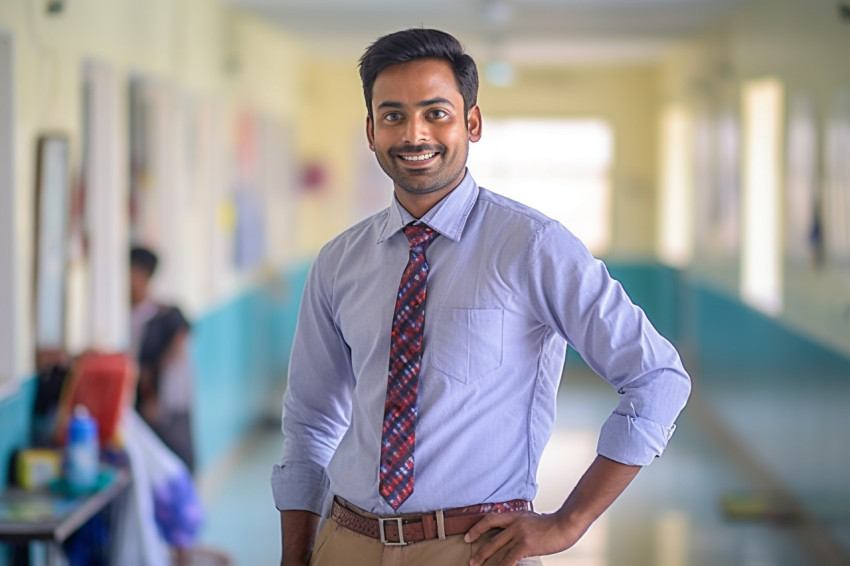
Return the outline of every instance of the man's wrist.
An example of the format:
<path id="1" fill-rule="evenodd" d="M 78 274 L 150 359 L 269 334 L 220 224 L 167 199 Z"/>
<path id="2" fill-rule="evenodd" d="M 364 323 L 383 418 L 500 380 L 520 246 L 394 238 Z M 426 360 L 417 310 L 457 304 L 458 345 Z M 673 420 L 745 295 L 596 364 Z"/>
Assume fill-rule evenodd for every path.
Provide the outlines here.
<path id="1" fill-rule="evenodd" d="M 566 535 L 571 535 L 575 533 L 584 533 L 597 518 L 597 516 L 578 505 L 572 505 L 568 502 L 557 511 L 554 514 L 559 530 Z"/>

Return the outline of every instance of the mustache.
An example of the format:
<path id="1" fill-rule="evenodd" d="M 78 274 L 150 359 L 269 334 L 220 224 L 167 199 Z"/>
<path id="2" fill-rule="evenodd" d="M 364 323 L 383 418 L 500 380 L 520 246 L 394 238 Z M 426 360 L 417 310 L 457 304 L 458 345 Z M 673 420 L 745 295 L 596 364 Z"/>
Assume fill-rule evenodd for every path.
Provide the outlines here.
<path id="1" fill-rule="evenodd" d="M 439 145 L 432 145 L 428 144 L 414 145 L 407 144 L 393 147 L 388 150 L 389 155 L 395 157 L 401 154 L 424 153 L 432 152 L 445 153 L 445 146 Z"/>

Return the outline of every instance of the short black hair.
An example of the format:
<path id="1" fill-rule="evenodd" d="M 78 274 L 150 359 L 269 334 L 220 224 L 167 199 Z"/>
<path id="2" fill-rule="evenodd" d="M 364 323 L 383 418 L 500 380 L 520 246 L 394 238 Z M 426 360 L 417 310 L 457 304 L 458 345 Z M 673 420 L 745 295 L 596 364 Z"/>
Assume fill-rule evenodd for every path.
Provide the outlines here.
<path id="1" fill-rule="evenodd" d="M 439 59 L 447 61 L 451 65 L 458 89 L 464 100 L 464 118 L 477 101 L 479 82 L 477 67 L 471 56 L 467 54 L 459 41 L 448 33 L 434 29 L 412 28 L 386 35 L 378 39 L 368 47 L 359 60 L 359 69 L 368 115 L 372 117 L 373 86 L 378 74 L 390 65 L 422 59 Z"/>
<path id="2" fill-rule="evenodd" d="M 152 276 L 156 270 L 159 261 L 157 256 L 154 252 L 147 248 L 141 247 L 135 247 L 131 249 L 130 256 L 130 260 L 131 266 L 137 267 L 148 273 L 148 275 Z"/>

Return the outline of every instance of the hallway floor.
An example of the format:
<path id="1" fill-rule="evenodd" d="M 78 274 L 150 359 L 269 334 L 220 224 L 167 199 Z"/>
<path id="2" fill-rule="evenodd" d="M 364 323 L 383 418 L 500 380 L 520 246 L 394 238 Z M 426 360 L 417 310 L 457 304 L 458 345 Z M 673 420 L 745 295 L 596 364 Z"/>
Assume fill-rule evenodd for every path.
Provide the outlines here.
<path id="1" fill-rule="evenodd" d="M 769 473 L 747 457 L 748 451 L 732 438 L 701 400 L 698 390 L 682 417 L 666 454 L 642 471 L 634 483 L 573 549 L 544 559 L 545 566 L 836 566 L 849 563 L 823 529 L 800 517 L 793 505 L 780 496 Z M 219 468 L 214 477 L 205 477 L 202 490 L 209 514 L 202 543 L 227 552 L 237 566 L 279 564 L 280 543 L 278 514 L 273 505 L 269 483 L 271 468 L 279 457 L 281 438 L 277 428 L 262 429 L 245 441 L 228 469 Z M 587 369 L 568 368 L 562 381 L 557 429 L 545 452 L 538 476 L 540 490 L 534 506 L 545 513 L 558 507 L 595 454 L 597 431 L 616 402 L 616 393 Z M 846 532 L 850 524 L 846 516 L 833 526 L 833 532 Z"/>

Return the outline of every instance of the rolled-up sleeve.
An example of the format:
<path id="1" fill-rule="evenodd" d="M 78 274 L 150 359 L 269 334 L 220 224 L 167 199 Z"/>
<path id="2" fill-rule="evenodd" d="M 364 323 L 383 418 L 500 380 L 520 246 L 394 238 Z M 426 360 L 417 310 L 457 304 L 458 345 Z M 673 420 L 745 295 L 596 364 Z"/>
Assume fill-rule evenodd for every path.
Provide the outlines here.
<path id="1" fill-rule="evenodd" d="M 354 381 L 350 361 L 350 352 L 335 324 L 332 312 L 330 285 L 334 274 L 323 268 L 324 256 L 320 253 L 311 269 L 306 283 L 298 318 L 289 368 L 289 381 L 284 398 L 282 418 L 283 444 L 283 455 L 280 463 L 273 468 L 271 482 L 275 505 L 280 510 L 305 510 L 321 514 L 329 487 L 326 468 L 350 422 L 351 397 Z"/>
<path id="2" fill-rule="evenodd" d="M 535 298 L 539 315 L 575 348 L 592 369 L 612 385 L 620 395 L 619 403 L 602 427 L 597 448 L 600 455 L 628 465 L 646 465 L 662 454 L 675 429 L 675 421 L 690 396 L 691 381 L 674 346 L 655 329 L 641 309 L 634 305 L 618 281 L 612 278 L 602 262 L 592 257 L 583 244 L 561 226 L 550 226 L 540 232 L 530 255 L 530 277 L 536 282 Z"/>
<path id="3" fill-rule="evenodd" d="M 619 390 L 621 396 L 618 406 L 602 427 L 597 448 L 599 454 L 622 463 L 632 465 L 646 465 L 662 454 L 675 429 L 675 420 L 684 406 L 690 393 L 690 381 L 683 369 L 675 370 L 666 368 L 651 372 L 632 382 Z"/>

